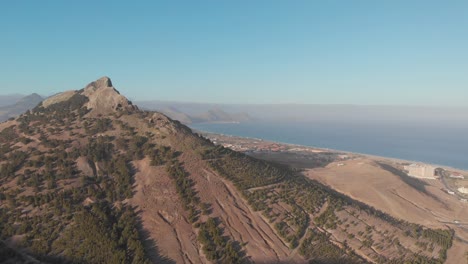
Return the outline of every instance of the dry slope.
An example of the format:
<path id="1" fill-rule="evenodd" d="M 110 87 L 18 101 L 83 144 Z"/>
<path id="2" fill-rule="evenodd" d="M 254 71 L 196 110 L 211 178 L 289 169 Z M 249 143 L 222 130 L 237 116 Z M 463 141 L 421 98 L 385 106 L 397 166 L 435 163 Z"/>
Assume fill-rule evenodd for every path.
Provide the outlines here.
<path id="1" fill-rule="evenodd" d="M 6 123 L 0 124 L 0 238 L 12 246 L 29 252 L 38 259 L 58 263 L 246 263 L 306 263 L 310 261 L 318 263 L 402 263 L 406 261 L 421 263 L 441 263 L 452 242 L 452 231 L 433 229 L 399 220 L 360 202 L 338 193 L 283 166 L 258 160 L 214 145 L 185 126 L 159 113 L 140 110 L 115 90 L 109 78 L 103 77 L 80 90 L 67 92 L 46 100 L 32 111 Z"/>

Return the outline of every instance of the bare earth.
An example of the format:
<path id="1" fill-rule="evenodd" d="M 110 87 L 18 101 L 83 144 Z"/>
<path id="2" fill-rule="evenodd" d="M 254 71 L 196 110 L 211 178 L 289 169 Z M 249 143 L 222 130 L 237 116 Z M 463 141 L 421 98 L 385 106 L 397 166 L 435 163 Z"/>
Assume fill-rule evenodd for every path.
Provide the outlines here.
<path id="1" fill-rule="evenodd" d="M 444 187 L 439 180 L 424 180 L 426 193 L 417 190 L 403 181 L 400 177 L 380 167 L 374 159 L 368 157 L 350 160 L 343 162 L 334 162 L 323 168 L 310 169 L 305 171 L 305 175 L 355 199 L 366 203 L 395 217 L 434 228 L 440 228 L 449 227 L 455 230 L 457 238 L 448 253 L 447 263 L 463 263 L 464 255 L 468 250 L 468 203 L 461 202 L 454 196 L 443 191 Z"/>
<path id="2" fill-rule="evenodd" d="M 148 233 L 149 239 L 154 241 L 160 252 L 153 252 L 153 257 L 159 255 L 166 256 L 171 260 L 166 260 L 166 263 L 205 263 L 209 262 L 204 258 L 200 246 L 197 242 L 197 236 L 192 230 L 192 226 L 187 219 L 187 215 L 177 197 L 176 191 L 172 181 L 165 172 L 164 166 L 157 167 L 149 166 L 150 161 L 146 159 L 134 163 L 136 170 L 136 192 L 130 203 L 138 208 L 142 216 L 143 227 Z M 244 245 L 245 253 L 256 263 L 278 263 L 282 262 L 295 263 L 305 263 L 304 259 L 299 256 L 291 257 L 291 251 L 283 241 L 278 237 L 273 229 L 259 212 L 252 211 L 245 201 L 239 195 L 232 184 L 226 181 L 204 166 L 200 166 L 200 160 L 191 160 L 186 157 L 182 156 L 185 167 L 194 174 L 190 175 L 196 182 L 196 186 L 202 202 L 212 204 L 212 217 L 220 217 L 223 221 L 226 234 L 238 241 L 249 241 Z"/>

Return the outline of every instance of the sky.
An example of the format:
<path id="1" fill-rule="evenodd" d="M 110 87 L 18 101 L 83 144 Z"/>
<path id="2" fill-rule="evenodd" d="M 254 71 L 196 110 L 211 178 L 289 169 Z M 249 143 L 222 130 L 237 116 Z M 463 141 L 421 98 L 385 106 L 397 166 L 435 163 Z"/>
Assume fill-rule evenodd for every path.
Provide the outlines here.
<path id="1" fill-rule="evenodd" d="M 230 1 L 209 0 L 191 1 L 47 1 L 0 1 L 0 94 L 27 93 L 35 92 L 46 95 L 72 89 L 81 89 L 88 83 L 103 76 L 109 76 L 118 90 L 132 100 L 162 100 L 219 103 L 247 103 L 270 104 L 283 103 L 306 104 L 408 105 L 468 106 L 468 1 L 397 0 L 393 1 L 244 0 Z"/>

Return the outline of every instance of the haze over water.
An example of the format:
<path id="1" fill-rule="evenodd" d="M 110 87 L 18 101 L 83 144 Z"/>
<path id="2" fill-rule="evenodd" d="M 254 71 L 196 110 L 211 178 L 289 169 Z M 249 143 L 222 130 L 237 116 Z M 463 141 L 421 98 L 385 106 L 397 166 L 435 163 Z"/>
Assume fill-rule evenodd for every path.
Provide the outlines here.
<path id="1" fill-rule="evenodd" d="M 468 124 L 444 124 L 404 122 L 347 122 L 332 120 L 317 120 L 313 121 L 288 121 L 279 123 L 266 121 L 235 124 L 194 124 L 190 127 L 199 130 L 237 136 L 258 138 L 281 142 L 361 153 L 443 165 L 463 169 L 468 169 Z"/>

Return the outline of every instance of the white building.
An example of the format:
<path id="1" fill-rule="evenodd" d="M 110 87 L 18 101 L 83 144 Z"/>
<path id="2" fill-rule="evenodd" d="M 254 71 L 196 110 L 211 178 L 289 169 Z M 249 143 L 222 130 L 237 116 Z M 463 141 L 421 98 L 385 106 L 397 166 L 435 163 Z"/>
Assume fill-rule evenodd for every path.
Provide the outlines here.
<path id="1" fill-rule="evenodd" d="M 404 166 L 404 168 L 408 173 L 409 176 L 417 178 L 428 179 L 436 179 L 435 172 L 435 167 L 427 165 L 412 164 L 408 166 Z"/>
<path id="2" fill-rule="evenodd" d="M 460 174 L 452 174 L 448 177 L 452 178 L 459 179 L 464 179 L 464 176 Z"/>
<path id="3" fill-rule="evenodd" d="M 464 187 L 462 187 L 458 188 L 458 190 L 459 192 L 464 194 L 468 194 L 468 188 Z"/>

